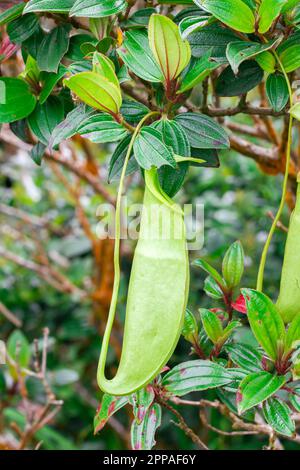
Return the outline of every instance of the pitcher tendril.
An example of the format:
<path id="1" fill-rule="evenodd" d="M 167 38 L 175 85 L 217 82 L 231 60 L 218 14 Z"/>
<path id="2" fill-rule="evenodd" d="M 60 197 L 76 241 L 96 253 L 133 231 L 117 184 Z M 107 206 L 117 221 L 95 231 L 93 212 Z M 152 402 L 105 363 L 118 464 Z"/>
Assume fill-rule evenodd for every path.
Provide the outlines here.
<path id="1" fill-rule="evenodd" d="M 286 151 L 286 161 L 285 170 L 282 188 L 282 192 L 280 204 L 270 230 L 262 252 L 258 273 L 256 289 L 259 291 L 263 291 L 263 285 L 265 266 L 268 252 L 277 224 L 280 219 L 285 203 L 287 188 L 291 156 L 292 134 L 293 118 L 291 114 L 289 118 L 288 137 Z M 293 102 L 292 90 L 288 76 L 275 50 L 273 52 L 285 78 L 287 84 L 289 95 L 290 106 L 292 106 Z"/>

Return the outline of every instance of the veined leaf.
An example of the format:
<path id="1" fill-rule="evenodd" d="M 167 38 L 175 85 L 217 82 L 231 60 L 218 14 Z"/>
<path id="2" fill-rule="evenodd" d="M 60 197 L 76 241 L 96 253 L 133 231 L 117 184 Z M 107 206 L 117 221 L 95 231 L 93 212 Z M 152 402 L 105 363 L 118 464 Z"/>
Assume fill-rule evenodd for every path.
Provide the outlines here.
<path id="1" fill-rule="evenodd" d="M 253 33 L 255 30 L 255 19 L 254 15 L 252 11 L 246 3 L 241 0 L 228 0 L 224 1 L 216 0 L 194 0 L 195 3 L 201 8 L 215 16 L 215 17 L 228 26 L 238 31 L 246 33 Z"/>
<path id="2" fill-rule="evenodd" d="M 65 13 L 69 12 L 73 5 L 76 0 L 31 0 L 25 5 L 24 13 L 33 12 L 46 12 Z"/>
<path id="3" fill-rule="evenodd" d="M 129 402 L 129 397 L 125 396 L 120 397 L 104 394 L 102 398 L 101 403 L 97 411 L 96 415 L 94 419 L 94 434 L 98 433 L 105 425 L 109 419 L 113 414 L 119 410 Z"/>
<path id="4" fill-rule="evenodd" d="M 38 67 L 42 71 L 52 72 L 56 73 L 60 64 L 61 60 L 67 51 L 69 46 L 69 39 L 70 25 L 65 25 L 63 26 L 59 26 L 53 29 L 49 34 L 45 36 L 39 48 L 37 58 Z"/>
<path id="5" fill-rule="evenodd" d="M 38 103 L 35 109 L 32 114 L 28 118 L 28 123 L 31 130 L 39 140 L 43 144 L 47 146 L 51 137 L 53 131 L 56 126 L 62 121 L 64 117 L 64 113 L 62 101 L 59 98 L 52 96 L 42 105 Z"/>
<path id="6" fill-rule="evenodd" d="M 276 360 L 279 350 L 281 350 L 285 340 L 285 328 L 284 323 L 276 307 L 267 296 L 260 292 L 250 289 L 242 289 L 242 293 L 246 301 L 248 318 L 251 328 L 257 340 L 272 359 Z"/>
<path id="7" fill-rule="evenodd" d="M 290 324 L 287 331 L 286 336 L 285 350 L 288 351 L 295 349 L 300 345 L 300 314 L 296 315 Z"/>
<path id="8" fill-rule="evenodd" d="M 223 293 L 221 289 L 217 283 L 212 276 L 209 276 L 205 278 L 203 290 L 205 291 L 206 295 L 214 299 L 218 300 L 223 298 Z"/>
<path id="9" fill-rule="evenodd" d="M 107 114 L 96 114 L 85 120 L 81 126 L 77 130 L 78 133 L 93 142 L 98 143 L 114 142 L 123 139 L 128 133 L 126 129 L 120 124 L 113 119 L 111 115 Z"/>
<path id="10" fill-rule="evenodd" d="M 115 68 L 113 62 L 107 57 L 105 55 L 98 52 L 93 53 L 93 72 L 97 73 L 102 76 L 108 80 L 116 86 L 119 87 L 119 82 L 115 72 Z"/>
<path id="11" fill-rule="evenodd" d="M 239 389 L 237 393 L 237 401 L 238 411 L 240 415 L 247 410 L 261 403 L 278 391 L 285 383 L 285 377 L 283 376 L 273 375 L 268 372 L 263 371 L 261 372 L 251 374 L 244 378 L 240 384 Z"/>
<path id="12" fill-rule="evenodd" d="M 228 44 L 226 51 L 226 55 L 229 62 L 234 73 L 237 75 L 240 64 L 246 60 L 252 58 L 256 56 L 262 52 L 266 51 L 272 48 L 277 41 L 273 41 L 267 44 L 256 43 L 252 42 L 242 41 L 238 41 L 240 42 L 235 42 Z"/>
<path id="13" fill-rule="evenodd" d="M 255 59 L 256 61 L 262 69 L 272 75 L 275 71 L 276 60 L 274 56 L 271 52 L 267 51 L 264 51 L 256 56 Z"/>
<path id="14" fill-rule="evenodd" d="M 162 15 L 154 14 L 150 17 L 148 32 L 150 48 L 162 72 L 167 83 L 176 78 L 189 63 L 191 56 L 191 50 L 188 41 L 182 39 L 179 32 L 178 27 L 171 19 Z"/>
<path id="15" fill-rule="evenodd" d="M 199 267 L 209 274 L 215 280 L 219 286 L 225 286 L 224 280 L 222 277 L 215 268 L 214 268 L 208 263 L 204 260 L 202 259 L 198 259 L 193 262 L 193 265 Z"/>
<path id="16" fill-rule="evenodd" d="M 164 143 L 173 150 L 174 154 L 178 156 L 189 157 L 191 152 L 190 146 L 185 132 L 177 122 L 173 120 L 162 119 L 152 124 L 151 126 L 160 132 Z M 183 162 L 178 164 L 175 168 L 165 165 L 160 168 L 158 172 L 160 183 L 163 190 L 171 197 L 175 195 L 181 187 L 189 167 L 189 162 Z"/>
<path id="17" fill-rule="evenodd" d="M 21 16 L 25 6 L 25 2 L 24 3 L 14 5 L 10 8 L 6 9 L 2 12 L 0 14 L 0 26 L 9 23 L 20 16 Z"/>
<path id="18" fill-rule="evenodd" d="M 93 18 L 98 18 L 110 16 L 119 13 L 126 8 L 127 4 L 126 0 L 76 0 L 75 3 L 70 12 L 70 16 L 77 16 Z"/>
<path id="19" fill-rule="evenodd" d="M 289 99 L 289 94 L 287 85 L 285 77 L 280 73 L 277 72 L 269 75 L 266 82 L 266 90 L 267 96 L 273 109 L 277 112 L 281 111 L 286 105 Z"/>
<path id="20" fill-rule="evenodd" d="M 140 121 L 149 111 L 149 108 L 148 108 L 143 104 L 136 101 L 123 99 L 122 105 L 120 111 L 122 115 L 126 121 L 132 123 L 136 123 Z"/>
<path id="21" fill-rule="evenodd" d="M 244 270 L 244 253 L 243 248 L 240 242 L 241 241 L 237 241 L 231 245 L 225 254 L 222 264 L 222 273 L 228 287 L 228 288 L 232 289 L 238 286 L 241 280 Z"/>
<path id="22" fill-rule="evenodd" d="M 133 450 L 151 450 L 154 446 L 156 444 L 155 439 L 155 433 L 157 429 L 161 423 L 161 408 L 159 404 L 155 403 L 147 410 L 143 419 L 140 423 L 135 420 L 133 421 L 131 429 L 131 442 Z"/>
<path id="23" fill-rule="evenodd" d="M 218 341 L 223 335 L 223 329 L 222 324 L 220 320 L 215 313 L 214 313 L 207 309 L 201 308 L 199 310 L 203 327 L 207 335 L 215 345 Z"/>
<path id="24" fill-rule="evenodd" d="M 64 84 L 70 88 L 83 102 L 96 109 L 113 114 L 118 114 L 122 101 L 120 88 L 105 78 L 100 76 L 94 72 L 82 72 L 64 80 Z"/>
<path id="25" fill-rule="evenodd" d="M 20 44 L 29 38 L 38 30 L 39 26 L 39 22 L 37 17 L 33 14 L 28 14 L 30 15 L 21 16 L 17 18 L 8 24 L 7 28 L 7 32 L 11 41 L 16 44 Z"/>
<path id="26" fill-rule="evenodd" d="M 58 124 L 53 131 L 49 144 L 49 148 L 55 148 L 58 144 L 64 140 L 68 139 L 77 133 L 78 128 L 84 121 L 86 119 L 91 115 L 93 111 L 91 109 L 87 110 L 86 109 L 85 105 L 81 105 L 76 107 L 70 112 L 66 116 L 65 120 Z"/>
<path id="27" fill-rule="evenodd" d="M 119 55 L 126 65 L 131 70 L 139 77 L 147 81 L 154 82 L 159 82 L 163 81 L 162 73 L 152 54 L 149 44 L 147 32 L 143 29 L 139 29 L 137 30 L 132 30 L 125 33 L 125 38 L 123 44 L 117 51 Z"/>
<path id="28" fill-rule="evenodd" d="M 188 70 L 185 74 L 183 78 L 179 89 L 177 93 L 184 93 L 203 81 L 208 75 L 209 77 L 210 72 L 220 66 L 220 63 L 211 57 L 211 51 L 209 51 L 199 59 L 195 59 L 191 61 L 190 66 Z"/>
<path id="29" fill-rule="evenodd" d="M 184 130 L 189 140 L 191 146 L 197 148 L 205 148 L 222 149 L 229 148 L 229 139 L 224 129 L 214 120 L 210 117 L 203 114 L 189 112 L 180 114 L 175 117 L 175 121 L 179 123 Z"/>
<path id="30" fill-rule="evenodd" d="M 257 372 L 262 370 L 262 361 L 263 357 L 258 350 L 249 345 L 241 343 L 232 344 L 226 345 L 226 349 L 232 362 L 242 368 L 250 372 Z"/>
<path id="31" fill-rule="evenodd" d="M 271 426 L 276 433 L 287 436 L 292 436 L 295 432 L 295 424 L 291 417 L 291 411 L 287 404 L 280 400 L 276 398 L 270 398 L 264 402 L 263 407 L 263 411 L 266 422 Z"/>
<path id="32" fill-rule="evenodd" d="M 59 68 L 57 73 L 50 73 L 42 74 L 41 76 L 41 80 L 43 84 L 39 99 L 41 105 L 45 102 L 52 92 L 57 83 L 65 76 L 68 70 L 68 69 L 61 64 Z"/>
<path id="33" fill-rule="evenodd" d="M 228 66 L 219 76 L 216 83 L 216 92 L 218 96 L 238 96 L 246 93 L 252 89 L 259 84 L 262 80 L 264 75 L 263 71 L 256 61 L 252 60 L 248 60 L 250 61 L 243 62 L 239 68 L 239 71 L 237 75 L 234 74 L 230 66 Z"/>
<path id="34" fill-rule="evenodd" d="M 181 396 L 194 391 L 201 391 L 226 385 L 233 381 L 234 377 L 224 368 L 220 365 L 207 360 L 195 360 L 182 363 L 175 367 L 163 377 L 162 384 L 166 390 L 176 396 Z"/>
<path id="35" fill-rule="evenodd" d="M 153 402 L 155 398 L 155 394 L 153 389 L 151 385 L 149 385 L 133 393 L 130 398 L 130 403 L 133 408 L 133 413 L 137 424 L 141 424 L 146 415 L 146 414 Z"/>
<path id="36" fill-rule="evenodd" d="M 211 56 L 218 59 L 226 60 L 226 48 L 228 44 L 232 42 L 241 40 L 234 31 L 229 29 L 222 26 L 217 22 L 189 35 L 189 40 L 191 47 L 193 57 L 200 58 L 209 51 L 212 51 Z"/>
<path id="37" fill-rule="evenodd" d="M 16 121 L 26 117 L 32 112 L 36 104 L 36 100 L 35 96 L 31 94 L 29 86 L 24 80 L 18 78 L 6 77 L 0 77 L 0 123 L 7 123 Z"/>
<path id="38" fill-rule="evenodd" d="M 126 155 L 131 137 L 132 136 L 128 135 L 119 143 L 114 151 L 110 160 L 109 167 L 108 182 L 119 179 L 123 168 Z M 128 163 L 126 171 L 126 176 L 130 175 L 139 169 L 138 163 L 137 163 L 136 159 L 131 156 Z"/>
<path id="39" fill-rule="evenodd" d="M 285 70 L 288 73 L 293 71 L 300 67 L 300 45 L 298 44 L 294 44 L 283 51 L 280 55 L 280 59 Z"/>
<path id="40" fill-rule="evenodd" d="M 190 309 L 187 308 L 185 314 L 184 323 L 181 334 L 182 334 L 187 341 L 189 341 L 194 342 L 198 335 L 198 326 L 197 321 L 193 313 Z"/>
<path id="41" fill-rule="evenodd" d="M 176 162 L 174 158 L 172 150 L 167 146 L 163 143 L 162 136 L 160 132 L 153 128 L 149 126 L 144 126 L 140 132 L 135 140 L 134 145 L 134 155 L 140 166 L 145 169 L 149 169 L 153 166 L 158 168 L 164 165 L 169 165 L 174 168 L 176 167 Z"/>
<path id="42" fill-rule="evenodd" d="M 201 29 L 209 24 L 211 19 L 211 16 L 206 16 L 202 15 L 204 16 L 191 16 L 187 17 L 180 21 L 179 25 L 179 29 L 182 39 L 186 39 L 192 32 L 195 32 Z"/>
<path id="43" fill-rule="evenodd" d="M 287 0 L 262 0 L 258 10 L 259 21 L 258 25 L 258 29 L 259 33 L 263 34 L 267 32 L 270 28 L 273 22 L 279 15 L 283 6 L 286 4 Z"/>

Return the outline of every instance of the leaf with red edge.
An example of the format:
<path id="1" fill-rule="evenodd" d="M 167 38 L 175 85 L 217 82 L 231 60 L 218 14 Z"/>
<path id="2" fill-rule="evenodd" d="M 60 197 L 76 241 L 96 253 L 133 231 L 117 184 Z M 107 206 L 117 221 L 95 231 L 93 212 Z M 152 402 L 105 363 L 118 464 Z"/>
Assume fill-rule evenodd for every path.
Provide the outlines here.
<path id="1" fill-rule="evenodd" d="M 96 415 L 94 419 L 94 434 L 98 433 L 106 424 L 109 419 L 113 414 L 119 410 L 129 402 L 129 397 L 125 396 L 115 396 L 104 394 L 100 405 L 97 410 Z"/>
<path id="2" fill-rule="evenodd" d="M 151 385 L 146 386 L 148 387 L 141 389 L 136 392 L 131 396 L 130 401 L 133 407 L 133 412 L 136 420 L 139 425 L 142 422 L 148 410 L 154 401 L 155 397 L 154 391 Z"/>
<path id="3" fill-rule="evenodd" d="M 240 312 L 241 313 L 247 314 L 246 302 L 244 296 L 241 294 L 235 301 L 231 303 L 232 308 L 236 311 Z"/>
<path id="4" fill-rule="evenodd" d="M 155 433 L 157 429 L 161 423 L 161 408 L 159 404 L 155 403 L 147 410 L 142 421 L 139 423 L 135 420 L 133 421 L 131 429 L 131 438 L 132 448 L 135 450 L 151 450 L 154 446 L 156 444 L 155 439 Z"/>

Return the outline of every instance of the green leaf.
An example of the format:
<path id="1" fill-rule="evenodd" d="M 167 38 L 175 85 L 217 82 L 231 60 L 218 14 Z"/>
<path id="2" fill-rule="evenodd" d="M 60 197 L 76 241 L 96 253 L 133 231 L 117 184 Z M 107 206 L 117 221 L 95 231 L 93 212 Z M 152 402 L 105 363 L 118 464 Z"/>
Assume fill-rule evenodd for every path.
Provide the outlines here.
<path id="1" fill-rule="evenodd" d="M 204 329 L 207 335 L 214 344 L 218 343 L 218 341 L 223 335 L 223 329 L 222 324 L 220 320 L 215 313 L 214 313 L 207 309 L 201 308 L 203 309 L 199 309 L 201 319 L 203 326 Z"/>
<path id="2" fill-rule="evenodd" d="M 300 314 L 296 315 L 290 324 L 286 334 L 285 350 L 288 352 L 298 347 L 300 343 Z"/>
<path id="3" fill-rule="evenodd" d="M 169 18 L 165 16 L 157 14 L 153 14 L 150 18 L 148 32 L 150 48 L 162 72 L 166 82 L 168 83 L 178 77 L 178 76 L 189 63 L 191 56 L 191 51 L 189 43 L 181 38 L 177 25 Z"/>
<path id="4" fill-rule="evenodd" d="M 143 104 L 136 101 L 130 100 L 125 100 L 127 99 L 123 100 L 122 105 L 120 111 L 121 114 L 127 122 L 132 123 L 137 123 L 149 112 L 149 108 L 148 108 L 144 105 Z"/>
<path id="5" fill-rule="evenodd" d="M 74 108 L 71 112 L 67 114 L 65 120 L 58 124 L 53 131 L 49 144 L 49 148 L 55 148 L 60 143 L 64 140 L 68 139 L 77 133 L 78 128 L 84 121 L 86 119 L 94 112 L 90 110 L 86 110 L 86 108 L 83 104 Z"/>
<path id="6" fill-rule="evenodd" d="M 37 58 L 38 66 L 41 71 L 44 71 L 57 73 L 60 62 L 63 57 L 67 51 L 69 47 L 69 34 L 71 27 L 69 24 L 55 27 L 49 34 L 47 34 L 44 38 L 39 48 Z"/>
<path id="7" fill-rule="evenodd" d="M 108 114 L 96 114 L 85 120 L 83 124 L 77 129 L 77 132 L 93 142 L 98 143 L 114 142 L 122 139 L 129 133 L 122 125 L 118 123 Z"/>
<path id="8" fill-rule="evenodd" d="M 113 114 L 118 114 L 122 102 L 122 98 L 120 88 L 103 77 L 100 80 L 98 74 L 94 72 L 82 72 L 64 80 L 64 84 L 70 88 L 83 102 L 90 106 L 99 110 Z"/>
<path id="9" fill-rule="evenodd" d="M 281 12 L 282 7 L 283 7 L 287 0 L 262 0 L 258 10 L 259 21 L 258 24 L 258 29 L 259 33 L 263 34 L 267 32 L 270 28 L 274 20 L 278 17 Z"/>
<path id="10" fill-rule="evenodd" d="M 64 116 L 64 111 L 62 101 L 58 98 L 53 96 L 48 99 L 43 105 L 38 104 L 33 112 L 28 118 L 28 123 L 31 130 L 39 140 L 42 143 L 47 146 L 50 139 L 53 131 L 56 126 L 63 120 Z"/>
<path id="11" fill-rule="evenodd" d="M 214 59 L 210 57 L 211 55 L 211 51 L 209 51 L 199 59 L 193 59 L 188 70 L 185 74 L 180 85 L 180 87 L 177 93 L 184 93 L 203 81 L 209 75 L 212 70 L 214 70 L 220 66 L 220 63 Z"/>
<path id="12" fill-rule="evenodd" d="M 266 51 L 257 55 L 255 58 L 256 61 L 259 65 L 264 71 L 269 73 L 272 74 L 275 72 L 276 60 L 274 56 L 271 52 L 267 51 Z"/>
<path id="13" fill-rule="evenodd" d="M 239 71 L 236 76 L 229 65 L 219 76 L 216 82 L 216 92 L 218 96 L 225 96 L 229 97 L 234 96 L 238 96 L 246 93 L 258 85 L 262 81 L 264 73 L 260 66 L 255 61 L 251 60 L 249 61 L 243 62 L 239 68 Z"/>
<path id="14" fill-rule="evenodd" d="M 126 396 L 118 397 L 106 394 L 104 394 L 102 398 L 101 403 L 97 411 L 96 415 L 94 419 L 94 435 L 101 431 L 109 419 L 113 414 L 119 410 L 129 402 L 129 397 Z"/>
<path id="15" fill-rule="evenodd" d="M 176 396 L 181 396 L 194 391 L 200 391 L 223 386 L 232 382 L 233 376 L 224 368 L 220 365 L 206 360 L 195 360 L 182 363 L 176 366 L 163 377 L 162 384 L 166 390 Z"/>
<path id="16" fill-rule="evenodd" d="M 177 122 L 173 120 L 161 119 L 150 126 L 158 130 L 161 133 L 164 144 L 165 144 L 172 149 L 175 155 L 180 155 L 186 157 L 190 156 L 190 146 L 185 132 Z M 160 183 L 163 190 L 171 197 L 172 197 L 178 192 L 182 185 L 189 167 L 187 161 L 179 164 L 174 168 L 164 165 L 158 171 Z"/>
<path id="17" fill-rule="evenodd" d="M 31 94 L 29 86 L 26 82 L 21 79 L 8 77 L 0 77 L 0 123 L 7 123 L 16 121 L 28 116 L 33 110 L 36 104 L 36 98 Z"/>
<path id="18" fill-rule="evenodd" d="M 114 180 L 116 180 L 120 178 L 124 163 L 127 151 L 131 137 L 132 136 L 128 135 L 119 143 L 112 155 L 109 165 L 108 181 L 109 183 Z M 139 169 L 136 159 L 131 157 L 127 166 L 126 172 L 126 176 L 130 175 Z"/>
<path id="19" fill-rule="evenodd" d="M 300 412 L 300 388 L 298 387 L 297 387 L 293 389 L 293 392 L 289 393 L 288 397 L 291 404 L 297 412 Z"/>
<path id="20" fill-rule="evenodd" d="M 249 375 L 243 379 L 240 385 L 239 390 L 237 394 L 237 399 L 238 411 L 240 415 L 247 410 L 261 403 L 267 399 L 279 390 L 285 383 L 285 377 L 281 376 L 273 375 L 268 372 L 262 371 L 263 372 L 254 373 Z"/>
<path id="21" fill-rule="evenodd" d="M 93 72 L 94 72 L 107 79 L 112 83 L 118 87 L 119 83 L 118 79 L 116 75 L 114 63 L 107 57 L 103 54 L 100 53 L 96 51 L 93 55 Z"/>
<path id="22" fill-rule="evenodd" d="M 287 103 L 289 98 L 289 94 L 287 85 L 284 75 L 277 72 L 269 75 L 266 81 L 266 91 L 268 99 L 273 109 L 277 112 L 281 111 L 285 107 Z"/>
<path id="23" fill-rule="evenodd" d="M 211 50 L 212 51 L 211 56 L 218 59 L 226 60 L 226 48 L 228 44 L 234 41 L 240 41 L 240 39 L 233 31 L 223 27 L 217 23 L 208 26 L 197 32 L 193 33 L 189 35 L 189 40 L 191 47 L 193 57 L 200 57 L 204 54 Z"/>
<path id="24" fill-rule="evenodd" d="M 250 372 L 256 372 L 261 371 L 262 367 L 262 362 L 263 358 L 259 351 L 253 347 L 249 345 L 240 343 L 235 343 L 233 344 L 226 345 L 226 350 L 229 355 L 230 360 L 235 364 L 244 369 Z"/>
<path id="25" fill-rule="evenodd" d="M 215 17 L 228 26 L 238 31 L 246 33 L 253 33 L 255 30 L 255 18 L 253 13 L 249 7 L 241 0 L 226 0 L 226 2 L 218 0 L 194 0 L 195 3 L 201 8 L 215 16 Z"/>
<path id="26" fill-rule="evenodd" d="M 20 4 L 16 4 L 0 13 L 0 26 L 9 23 L 14 20 L 20 16 L 21 16 L 25 6 L 25 2 Z"/>
<path id="27" fill-rule="evenodd" d="M 216 281 L 219 286 L 224 286 L 224 281 L 222 277 L 217 271 L 217 270 L 204 260 L 202 259 L 196 259 L 193 263 L 193 265 L 199 267 L 212 276 L 212 278 Z"/>
<path id="28" fill-rule="evenodd" d="M 267 296 L 260 292 L 250 289 L 242 289 L 242 293 L 246 301 L 248 318 L 251 328 L 257 340 L 261 345 L 270 357 L 271 359 L 276 360 L 278 354 L 282 348 L 285 340 L 285 328 L 284 323 L 276 307 Z"/>
<path id="29" fill-rule="evenodd" d="M 197 148 L 205 148 L 222 149 L 229 148 L 229 139 L 224 129 L 215 121 L 211 117 L 198 113 L 187 112 L 180 114 L 175 117 L 175 121 L 179 123 L 185 132 L 189 140 L 191 146 Z"/>
<path id="30" fill-rule="evenodd" d="M 289 112 L 293 117 L 299 121 L 300 121 L 300 103 L 298 102 L 296 103 L 290 108 Z"/>
<path id="31" fill-rule="evenodd" d="M 43 104 L 48 98 L 57 84 L 64 76 L 67 72 L 68 69 L 61 64 L 60 65 L 57 73 L 46 73 L 42 74 L 42 90 L 40 94 L 39 101 L 40 99 L 40 104 Z"/>
<path id="32" fill-rule="evenodd" d="M 198 325 L 195 317 L 193 313 L 190 309 L 187 308 L 185 312 L 184 324 L 182 330 L 182 334 L 187 341 L 194 342 L 198 335 Z"/>
<path id="33" fill-rule="evenodd" d="M 20 44 L 30 37 L 38 30 L 39 26 L 39 22 L 37 16 L 33 14 L 27 14 L 29 15 L 22 16 L 9 23 L 7 28 L 7 32 L 11 41 L 17 44 Z"/>
<path id="34" fill-rule="evenodd" d="M 161 82 L 163 78 L 161 71 L 155 60 L 150 48 L 149 45 L 147 32 L 143 28 L 138 30 L 133 30 L 126 32 L 124 41 L 121 47 L 117 51 L 119 55 L 129 69 L 139 77 L 147 81 L 154 82 Z"/>
<path id="35" fill-rule="evenodd" d="M 238 286 L 241 280 L 244 270 L 244 253 L 243 248 L 240 241 L 237 241 L 231 245 L 227 251 L 223 259 L 222 266 L 222 273 L 228 287 L 228 288 L 232 289 Z"/>
<path id="36" fill-rule="evenodd" d="M 46 149 L 46 145 L 40 142 L 37 143 L 37 144 L 33 146 L 30 152 L 30 156 L 35 163 L 39 166 L 41 165 L 42 159 L 44 155 Z"/>
<path id="37" fill-rule="evenodd" d="M 142 8 L 135 11 L 133 13 L 127 20 L 123 21 L 122 22 L 122 27 L 130 28 L 137 27 L 147 27 L 149 22 L 150 17 L 153 13 L 157 13 L 156 12 L 155 8 L 149 7 L 147 8 Z"/>
<path id="38" fill-rule="evenodd" d="M 74 4 L 75 0 L 31 0 L 25 5 L 24 13 L 33 12 L 47 12 L 64 13 L 68 13 Z"/>
<path id="39" fill-rule="evenodd" d="M 160 404 L 154 403 L 147 411 L 143 419 L 140 423 L 134 420 L 131 427 L 131 445 L 134 450 L 151 450 L 154 446 L 156 444 L 155 439 L 155 433 L 157 429 L 161 424 L 161 409 Z"/>
<path id="40" fill-rule="evenodd" d="M 16 362 L 19 367 L 23 368 L 27 368 L 29 364 L 31 356 L 30 347 L 28 340 L 20 330 L 15 330 L 9 337 L 7 343 L 7 353 L 12 360 Z"/>
<path id="41" fill-rule="evenodd" d="M 169 165 L 175 168 L 176 166 L 176 162 L 174 158 L 172 150 L 167 146 L 163 142 L 161 133 L 155 129 L 149 126 L 144 126 L 138 135 L 134 143 L 134 155 L 137 161 L 141 167 L 145 169 L 149 169 L 153 166 L 159 168 L 163 165 Z"/>
<path id="42" fill-rule="evenodd" d="M 223 298 L 223 293 L 218 284 L 213 278 L 212 276 L 208 276 L 205 280 L 203 289 L 208 296 L 214 299 L 218 300 Z"/>
<path id="43" fill-rule="evenodd" d="M 234 73 L 234 74 L 238 74 L 239 66 L 245 61 L 256 56 L 261 53 L 270 49 L 276 44 L 276 40 L 269 43 L 265 44 L 243 41 L 235 42 L 228 44 L 226 51 L 226 55 L 229 62 Z"/>
<path id="44" fill-rule="evenodd" d="M 236 320 L 235 321 L 231 321 L 224 329 L 223 335 L 221 339 L 222 344 L 223 344 L 227 341 L 237 328 L 241 327 L 242 326 L 240 322 L 241 321 Z"/>
<path id="45" fill-rule="evenodd" d="M 287 73 L 289 73 L 295 70 L 300 67 L 300 46 L 299 44 L 295 44 L 283 51 L 280 55 L 280 59 L 284 68 Z"/>
<path id="46" fill-rule="evenodd" d="M 208 25 L 210 21 L 208 21 L 212 18 L 208 14 L 207 16 L 203 15 L 199 16 L 190 16 L 185 18 L 180 21 L 179 26 L 179 30 L 182 38 L 185 39 L 192 33 L 197 31 Z"/>
<path id="47" fill-rule="evenodd" d="M 101 0 L 101 2 L 98 0 L 77 0 L 72 8 L 70 12 L 70 16 L 77 16 L 94 18 L 98 18 L 105 17 L 120 13 L 122 11 L 126 8 L 127 4 L 126 0 Z"/>
<path id="48" fill-rule="evenodd" d="M 273 429 L 277 433 L 286 436 L 292 436 L 295 432 L 295 424 L 291 417 L 291 411 L 287 404 L 280 400 L 275 398 L 270 398 L 263 403 L 263 413 L 266 421 Z"/>

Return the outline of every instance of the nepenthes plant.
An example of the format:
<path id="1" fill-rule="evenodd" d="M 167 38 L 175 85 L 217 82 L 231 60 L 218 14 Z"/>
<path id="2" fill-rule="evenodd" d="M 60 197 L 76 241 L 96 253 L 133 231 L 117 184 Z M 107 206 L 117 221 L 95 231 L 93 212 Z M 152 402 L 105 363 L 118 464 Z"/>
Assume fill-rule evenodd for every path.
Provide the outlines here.
<path id="1" fill-rule="evenodd" d="M 295 92 L 300 64 L 299 28 L 300 20 L 299 0 L 160 0 L 156 1 L 96 0 L 32 0 L 16 3 L 0 13 L 1 36 L 0 123 L 27 147 L 35 164 L 48 163 L 68 189 L 68 182 L 55 165 L 69 169 L 115 207 L 113 255 L 107 265 L 102 262 L 100 271 L 113 270 L 113 282 L 104 283 L 109 291 L 101 310 L 101 349 L 97 374 L 101 403 L 95 418 L 95 433 L 99 432 L 114 413 L 124 407 L 132 407 L 131 444 L 134 449 L 151 449 L 155 444 L 155 434 L 161 423 L 162 410 L 176 418 L 178 425 L 198 448 L 207 449 L 208 443 L 187 425 L 179 410 L 182 405 L 198 408 L 202 427 L 221 435 L 238 432 L 265 436 L 267 449 L 281 448 L 281 439 L 299 442 L 297 431 L 300 409 L 299 361 L 300 323 L 300 192 L 299 136 L 300 104 Z M 272 223 L 265 222 L 266 237 L 257 269 L 256 285 L 245 285 L 242 276 L 251 256 L 243 250 L 244 241 L 235 241 L 223 254 L 221 269 L 215 268 L 200 254 L 188 253 L 183 209 L 185 181 L 220 170 L 230 148 L 255 160 L 263 173 L 282 176 L 281 199 Z M 126 293 L 124 322 L 121 313 L 122 197 L 130 188 L 131 178 L 136 178 L 143 191 L 143 207 L 138 240 L 134 248 Z M 265 273 L 274 235 L 281 227 L 287 232 L 280 283 L 269 292 Z M 55 271 L 48 272 L 48 263 L 41 268 L 29 264 L 48 282 L 95 304 L 104 297 L 96 285 L 95 292 L 86 294 Z M 100 262 L 98 239 L 88 225 L 77 185 L 71 192 L 81 224 L 91 243 L 97 266 Z M 197 315 L 189 301 L 190 277 L 198 268 L 207 275 L 202 288 L 213 304 L 197 299 Z M 18 332 L 10 341 L 10 372 L 15 381 L 28 373 L 29 356 L 25 352 L 19 372 L 16 342 L 27 343 Z M 106 178 L 119 186 L 102 187 L 99 149 L 105 148 L 111 155 Z M 73 142 L 86 157 L 85 165 L 80 165 L 80 158 L 63 158 L 60 153 L 65 141 Z M 215 410 L 233 427 L 230 431 L 220 429 L 208 421 Z M 191 357 L 175 366 L 172 357 L 179 342 Z M 23 66 L 15 76 L 5 65 L 14 55 Z M 292 211 L 288 228 L 283 225 L 287 207 Z M 96 146 L 96 156 L 86 146 L 86 141 Z M 249 121 L 237 122 L 240 115 L 248 116 Z M 117 341 L 114 336 L 116 323 L 119 327 Z"/>

